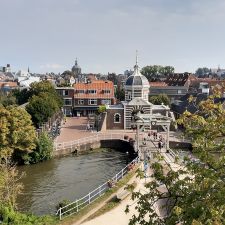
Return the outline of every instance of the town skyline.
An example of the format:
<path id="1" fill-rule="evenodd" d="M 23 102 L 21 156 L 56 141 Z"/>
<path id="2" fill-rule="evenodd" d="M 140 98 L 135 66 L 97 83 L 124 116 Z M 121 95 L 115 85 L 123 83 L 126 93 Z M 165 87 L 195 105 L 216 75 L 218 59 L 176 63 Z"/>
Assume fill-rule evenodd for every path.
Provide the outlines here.
<path id="1" fill-rule="evenodd" d="M 181 3 L 177 0 L 167 1 L 163 0 L 157 1 L 147 1 L 143 0 L 138 2 L 125 0 L 105 1 L 101 0 L 89 1 L 69 0 L 62 2 L 49 0 L 31 1 L 25 0 L 11 1 L 1 0 L 1 6 L 0 25 L 4 33 L 0 38 L 1 53 L 0 58 L 1 66 L 10 63 L 15 70 L 30 68 L 34 72 L 40 73 L 53 72 L 62 72 L 72 67 L 76 58 L 84 73 L 92 72 L 105 74 L 109 72 L 122 73 L 127 69 L 132 69 L 135 62 L 135 50 L 139 50 L 139 63 L 140 67 L 148 65 L 169 65 L 175 67 L 175 72 L 194 72 L 199 67 L 206 66 L 210 68 L 224 67 L 225 49 L 223 42 L 225 38 L 225 31 L 220 28 L 223 27 L 225 3 L 221 0 L 212 1 L 206 0 L 189 1 Z"/>

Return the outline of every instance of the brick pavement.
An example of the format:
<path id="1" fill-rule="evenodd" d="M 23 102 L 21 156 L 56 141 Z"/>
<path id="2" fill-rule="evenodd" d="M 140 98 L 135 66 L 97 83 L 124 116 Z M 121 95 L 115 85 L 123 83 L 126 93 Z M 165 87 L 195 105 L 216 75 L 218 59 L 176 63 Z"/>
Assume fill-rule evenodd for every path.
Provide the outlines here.
<path id="1" fill-rule="evenodd" d="M 58 143 L 67 142 L 79 139 L 86 137 L 89 137 L 94 135 L 98 133 L 95 131 L 86 131 L 88 119 L 87 117 L 67 117 L 66 119 L 66 123 L 62 125 L 61 132 L 59 136 L 55 139 L 55 143 Z M 117 133 L 121 134 L 122 133 L 127 135 L 130 137 L 135 138 L 135 133 L 137 133 L 132 130 L 108 130 L 104 132 L 97 132 L 100 133 L 107 133 L 105 134 L 113 133 Z M 170 140 L 173 141 L 182 141 L 182 138 L 180 138 L 177 132 L 170 132 Z M 166 136 L 166 132 L 160 132 L 161 135 Z"/>
<path id="2" fill-rule="evenodd" d="M 66 142 L 78 139 L 89 136 L 93 134 L 91 131 L 87 131 L 86 129 L 87 125 L 87 117 L 67 117 L 66 119 L 66 123 L 62 125 L 61 132 L 60 134 L 55 140 L 56 143 Z"/>

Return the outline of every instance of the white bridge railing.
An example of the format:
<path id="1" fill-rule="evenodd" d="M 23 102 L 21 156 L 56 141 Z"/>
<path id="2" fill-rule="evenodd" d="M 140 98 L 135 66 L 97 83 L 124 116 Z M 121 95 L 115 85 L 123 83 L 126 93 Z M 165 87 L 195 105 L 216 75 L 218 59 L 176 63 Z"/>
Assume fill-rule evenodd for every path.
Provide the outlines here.
<path id="1" fill-rule="evenodd" d="M 78 212 L 86 206 L 88 205 L 97 199 L 101 196 L 108 190 L 116 183 L 120 180 L 128 173 L 130 166 L 138 163 L 139 161 L 139 157 L 137 157 L 119 172 L 112 178 L 111 177 L 110 182 L 108 181 L 98 187 L 83 197 L 66 205 L 62 207 L 57 210 L 56 215 L 58 215 L 60 220 L 64 217 L 74 214 Z"/>
<path id="2" fill-rule="evenodd" d="M 83 144 L 92 143 L 96 141 L 103 140 L 108 140 L 117 139 L 124 140 L 124 138 L 125 134 L 121 133 L 111 133 L 107 134 L 103 133 L 99 133 L 99 134 L 94 135 L 79 139 L 67 142 L 58 143 L 54 143 L 54 151 L 58 151 L 64 149 L 71 149 L 76 148 Z"/>

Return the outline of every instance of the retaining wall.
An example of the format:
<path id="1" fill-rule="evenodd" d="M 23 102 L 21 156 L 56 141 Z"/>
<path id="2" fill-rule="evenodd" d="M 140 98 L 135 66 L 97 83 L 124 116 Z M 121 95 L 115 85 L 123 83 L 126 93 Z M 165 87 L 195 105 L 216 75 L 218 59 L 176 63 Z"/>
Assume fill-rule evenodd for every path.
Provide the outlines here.
<path id="1" fill-rule="evenodd" d="M 122 152 L 128 152 L 131 154 L 135 154 L 133 146 L 128 141 L 116 139 L 111 139 L 113 140 L 105 140 L 93 141 L 90 143 L 88 143 L 82 144 L 77 147 L 70 147 L 56 151 L 53 152 L 53 156 L 58 156 L 65 155 L 73 153 L 80 153 L 84 152 L 91 151 L 94 149 L 101 148 L 110 148 L 115 149 Z"/>

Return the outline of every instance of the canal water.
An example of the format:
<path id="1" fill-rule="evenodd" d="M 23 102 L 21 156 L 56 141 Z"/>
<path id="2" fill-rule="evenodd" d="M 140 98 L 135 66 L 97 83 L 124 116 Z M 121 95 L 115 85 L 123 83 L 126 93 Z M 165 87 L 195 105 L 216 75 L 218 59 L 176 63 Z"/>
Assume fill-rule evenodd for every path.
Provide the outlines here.
<path id="1" fill-rule="evenodd" d="M 56 205 L 61 201 L 65 199 L 73 201 L 85 195 L 112 177 L 126 165 L 127 158 L 126 154 L 113 150 L 106 150 L 96 151 L 89 154 L 76 156 L 68 156 L 59 158 L 55 158 L 38 164 L 19 167 L 19 172 L 24 172 L 27 174 L 21 180 L 24 186 L 23 193 L 17 198 L 18 210 L 25 212 L 31 212 L 38 215 L 49 214 L 54 214 L 56 209 Z"/>

